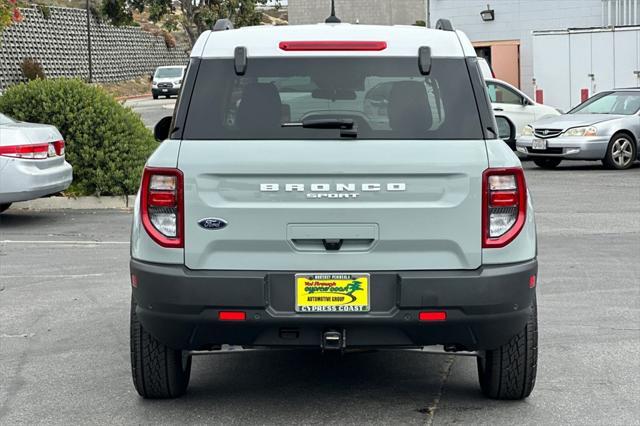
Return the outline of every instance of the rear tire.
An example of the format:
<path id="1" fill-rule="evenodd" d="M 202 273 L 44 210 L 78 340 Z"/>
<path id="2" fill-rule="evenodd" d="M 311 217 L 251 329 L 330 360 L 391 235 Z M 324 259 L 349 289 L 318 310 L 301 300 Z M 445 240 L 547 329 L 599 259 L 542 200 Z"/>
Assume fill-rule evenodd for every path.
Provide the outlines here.
<path id="1" fill-rule="evenodd" d="M 152 95 L 154 100 L 157 100 L 158 99 L 158 95 L 154 94 Z"/>
<path id="2" fill-rule="evenodd" d="M 168 347 L 149 334 L 142 326 L 138 320 L 135 311 L 136 304 L 132 300 L 130 319 L 130 341 L 132 376 L 135 387 L 140 396 L 150 399 L 175 398 L 183 395 L 186 391 L 190 379 L 191 365 L 191 355 L 187 355 L 185 351 L 177 350 Z"/>
<path id="3" fill-rule="evenodd" d="M 484 395 L 492 399 L 505 400 L 519 400 L 528 397 L 534 388 L 536 378 L 538 347 L 537 320 L 537 305 L 535 295 L 531 307 L 531 312 L 525 328 L 508 342 L 495 350 L 487 350 L 477 360 L 478 373 L 481 389 Z"/>
<path id="4" fill-rule="evenodd" d="M 613 136 L 607 147 L 605 158 L 602 160 L 605 167 L 609 169 L 622 170 L 630 168 L 633 164 L 637 156 L 636 147 L 636 143 L 627 135 L 623 133 L 619 133 Z"/>
<path id="5" fill-rule="evenodd" d="M 533 161 L 537 166 L 543 169 L 553 169 L 557 167 L 562 161 L 562 159 L 558 158 L 534 158 Z"/>
<path id="6" fill-rule="evenodd" d="M 10 207 L 12 203 L 6 203 L 4 204 L 0 204 L 0 213 L 4 212 L 5 211 Z"/>

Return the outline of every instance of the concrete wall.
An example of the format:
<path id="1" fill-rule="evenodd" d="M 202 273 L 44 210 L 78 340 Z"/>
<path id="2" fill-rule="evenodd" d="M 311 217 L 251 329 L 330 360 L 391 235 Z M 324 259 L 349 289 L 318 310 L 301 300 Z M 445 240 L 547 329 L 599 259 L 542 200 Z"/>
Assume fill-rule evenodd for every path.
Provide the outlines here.
<path id="1" fill-rule="evenodd" d="M 430 0 L 431 8 L 431 21 L 433 25 L 440 18 L 446 18 L 451 20 L 455 28 L 463 30 L 473 42 L 507 40 L 520 40 L 520 87 L 529 95 L 534 96 L 532 82 L 533 68 L 532 30 L 565 29 L 575 27 L 596 27 L 602 25 L 602 0 Z M 487 7 L 487 2 L 495 12 L 495 21 L 483 22 L 479 13 Z"/>
<path id="2" fill-rule="evenodd" d="M 424 0 L 336 0 L 336 14 L 344 23 L 379 24 L 389 25 L 398 24 L 413 24 L 418 20 L 425 20 L 426 12 Z M 330 15 L 330 0 L 288 0 L 289 24 L 312 24 L 322 22 Z"/>
<path id="3" fill-rule="evenodd" d="M 0 90 L 24 80 L 19 66 L 25 57 L 37 59 L 43 66 L 47 77 L 72 77 L 87 78 L 88 72 L 86 10 L 78 9 L 50 7 L 50 18 L 45 18 L 39 9 L 20 9 L 25 19 L 21 22 L 12 25 L 0 34 Z M 93 18 L 91 23 L 92 41 L 93 79 L 98 82 L 115 82 L 134 78 L 151 73 L 158 65 L 187 65 L 189 46 L 184 44 L 168 49 L 162 37 L 152 35 L 138 27 L 115 27 L 106 23 L 99 23 Z"/>

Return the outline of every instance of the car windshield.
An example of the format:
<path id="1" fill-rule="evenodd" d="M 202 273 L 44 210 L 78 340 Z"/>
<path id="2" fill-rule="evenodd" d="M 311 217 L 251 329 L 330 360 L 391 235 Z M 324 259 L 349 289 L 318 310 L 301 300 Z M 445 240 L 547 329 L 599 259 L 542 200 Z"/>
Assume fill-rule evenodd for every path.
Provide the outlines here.
<path id="1" fill-rule="evenodd" d="M 630 92 L 618 91 L 616 92 L 609 92 L 592 98 L 586 101 L 569 112 L 569 114 L 604 114 L 631 115 L 637 113 L 640 109 L 640 92 L 628 91 Z"/>
<path id="2" fill-rule="evenodd" d="M 0 125 L 7 124 L 15 123 L 16 121 L 5 115 L 0 113 Z"/>
<path id="3" fill-rule="evenodd" d="M 206 59 L 200 64 L 183 136 L 189 139 L 334 139 L 340 136 L 340 122 L 352 122 L 358 139 L 483 139 L 483 134 L 470 80 L 464 58 L 433 58 L 430 75 L 425 76 L 420 73 L 416 58 L 327 58 L 251 58 L 244 75 L 236 75 L 233 59 Z"/>
<path id="4" fill-rule="evenodd" d="M 183 68 L 179 67 L 174 67 L 170 68 L 161 68 L 157 69 L 155 74 L 155 78 L 178 78 L 182 77 L 183 73 Z"/>

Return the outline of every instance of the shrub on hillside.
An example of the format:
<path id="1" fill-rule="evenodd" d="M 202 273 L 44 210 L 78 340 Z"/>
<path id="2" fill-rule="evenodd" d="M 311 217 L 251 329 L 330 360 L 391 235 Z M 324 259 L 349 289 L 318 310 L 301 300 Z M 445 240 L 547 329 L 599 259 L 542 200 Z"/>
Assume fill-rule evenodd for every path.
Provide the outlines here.
<path id="1" fill-rule="evenodd" d="M 162 33 L 166 47 L 169 49 L 175 48 L 177 44 L 175 38 L 170 32 L 164 31 Z"/>
<path id="2" fill-rule="evenodd" d="M 27 80 L 44 79 L 45 77 L 45 73 L 43 67 L 36 59 L 32 58 L 24 58 L 20 65 L 21 71 L 23 75 Z"/>
<path id="3" fill-rule="evenodd" d="M 20 120 L 55 125 L 65 138 L 67 161 L 73 165 L 74 180 L 70 191 L 79 195 L 122 195 L 135 193 L 139 185 L 142 168 L 147 158 L 157 145 L 150 131 L 146 129 L 139 117 L 131 110 L 122 106 L 102 89 L 87 84 L 79 80 L 60 79 L 38 80 L 10 87 L 0 99 L 0 111 Z"/>

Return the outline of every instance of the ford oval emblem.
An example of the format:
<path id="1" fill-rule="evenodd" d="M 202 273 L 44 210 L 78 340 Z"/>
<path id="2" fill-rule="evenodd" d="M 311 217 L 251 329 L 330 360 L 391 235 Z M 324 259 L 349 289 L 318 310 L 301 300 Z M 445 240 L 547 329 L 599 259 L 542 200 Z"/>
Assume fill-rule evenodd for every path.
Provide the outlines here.
<path id="1" fill-rule="evenodd" d="M 200 220 L 199 219 L 198 223 L 202 228 L 210 230 L 217 230 L 225 228 L 227 226 L 227 222 L 223 219 L 217 218 L 204 218 Z"/>

